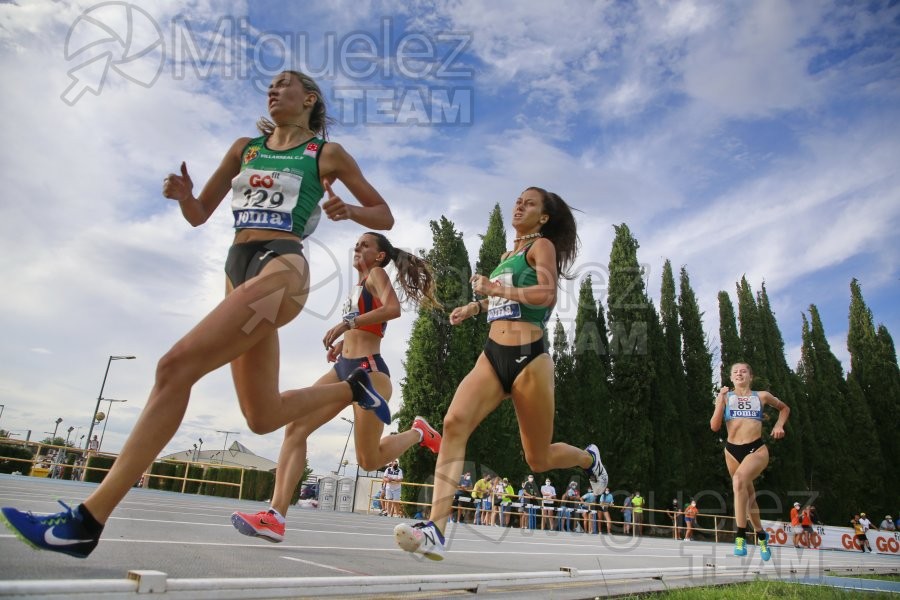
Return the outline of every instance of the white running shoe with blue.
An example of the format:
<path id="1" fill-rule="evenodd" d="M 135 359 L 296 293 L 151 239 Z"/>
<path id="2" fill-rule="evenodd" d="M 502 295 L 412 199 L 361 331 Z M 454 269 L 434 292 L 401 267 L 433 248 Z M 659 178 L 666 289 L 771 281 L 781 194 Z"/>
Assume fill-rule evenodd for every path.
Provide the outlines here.
<path id="1" fill-rule="evenodd" d="M 595 444 L 591 444 L 584 449 L 591 455 L 593 460 L 592 465 L 584 471 L 588 476 L 593 492 L 597 495 L 603 494 L 608 484 L 609 478 L 608 474 L 602 462 L 598 448 Z"/>
<path id="2" fill-rule="evenodd" d="M 57 552 L 80 558 L 86 558 L 97 545 L 100 537 L 99 532 L 94 536 L 89 533 L 78 510 L 71 508 L 60 500 L 59 502 L 66 510 L 58 513 L 45 515 L 36 515 L 30 512 L 24 512 L 8 507 L 0 509 L 4 523 L 20 539 L 34 548 Z"/>
<path id="3" fill-rule="evenodd" d="M 357 368 L 344 380 L 350 385 L 353 395 L 353 401 L 365 409 L 373 411 L 378 418 L 388 426 L 391 422 L 391 413 L 386 401 L 375 389 L 368 374 L 364 368 Z"/>
<path id="4" fill-rule="evenodd" d="M 432 521 L 428 522 L 420 522 L 413 525 L 402 523 L 396 526 L 394 530 L 395 539 L 400 548 L 408 552 L 421 554 L 431 560 L 438 561 L 443 560 L 446 551 L 444 537 Z"/>

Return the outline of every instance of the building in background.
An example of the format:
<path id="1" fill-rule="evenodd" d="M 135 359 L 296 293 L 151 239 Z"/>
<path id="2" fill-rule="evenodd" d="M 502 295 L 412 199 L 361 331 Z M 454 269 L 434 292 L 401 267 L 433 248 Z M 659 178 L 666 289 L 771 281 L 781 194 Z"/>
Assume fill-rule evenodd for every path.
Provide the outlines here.
<path id="1" fill-rule="evenodd" d="M 277 467 L 277 463 L 266 458 L 257 455 L 238 441 L 234 441 L 224 452 L 220 449 L 198 451 L 194 449 L 176 452 L 162 457 L 158 460 L 170 460 L 196 462 L 211 464 L 221 464 L 225 466 L 251 468 L 263 471 L 271 471 Z"/>

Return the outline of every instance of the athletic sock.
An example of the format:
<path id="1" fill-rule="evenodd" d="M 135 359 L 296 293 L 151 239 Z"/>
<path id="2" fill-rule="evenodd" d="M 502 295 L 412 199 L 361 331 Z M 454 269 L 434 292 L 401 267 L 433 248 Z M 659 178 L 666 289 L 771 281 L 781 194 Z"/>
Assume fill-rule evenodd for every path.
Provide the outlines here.
<path id="1" fill-rule="evenodd" d="M 269 512 L 275 516 L 279 524 L 283 524 L 286 520 L 284 516 L 276 509 L 274 507 L 270 507 Z"/>
<path id="2" fill-rule="evenodd" d="M 89 534 L 97 538 L 103 531 L 104 525 L 98 522 L 85 506 L 84 504 L 80 504 L 75 510 L 80 514 L 83 525 Z"/>
<path id="3" fill-rule="evenodd" d="M 424 439 L 424 431 L 420 429 L 414 429 L 419 435 L 419 442 L 421 443 Z"/>
<path id="4" fill-rule="evenodd" d="M 746 538 L 746 526 L 742 527 L 737 527 L 736 530 L 736 537 L 739 538 Z"/>

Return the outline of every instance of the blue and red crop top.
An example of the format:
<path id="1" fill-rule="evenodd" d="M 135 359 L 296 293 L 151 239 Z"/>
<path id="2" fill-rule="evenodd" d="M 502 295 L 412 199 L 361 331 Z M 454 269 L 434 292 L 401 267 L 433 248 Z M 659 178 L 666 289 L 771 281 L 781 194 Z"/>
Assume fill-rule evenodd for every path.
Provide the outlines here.
<path id="1" fill-rule="evenodd" d="M 342 311 L 342 319 L 346 319 L 368 313 L 382 306 L 382 302 L 371 294 L 365 285 L 366 278 L 363 278 L 353 289 L 344 304 Z M 385 322 L 358 326 L 358 330 L 367 331 L 383 338 L 387 323 Z"/>

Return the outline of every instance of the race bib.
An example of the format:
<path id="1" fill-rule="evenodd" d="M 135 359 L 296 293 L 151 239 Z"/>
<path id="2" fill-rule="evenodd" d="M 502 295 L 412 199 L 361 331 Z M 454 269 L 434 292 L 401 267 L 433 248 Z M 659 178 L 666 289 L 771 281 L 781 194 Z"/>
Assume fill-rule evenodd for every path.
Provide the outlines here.
<path id="1" fill-rule="evenodd" d="M 521 318 L 521 306 L 519 302 L 500 297 L 495 296 L 489 298 L 489 304 L 487 314 L 487 321 L 491 322 L 495 320 L 515 320 Z M 491 280 L 492 284 L 498 283 L 501 285 L 512 287 L 513 283 L 513 274 L 510 272 L 506 272 Z"/>
<path id="2" fill-rule="evenodd" d="M 758 396 L 754 395 L 743 397 L 730 393 L 728 399 L 728 406 L 730 414 L 732 418 L 750 418 L 760 420 L 762 419 L 762 409 L 761 402 Z"/>
<path id="3" fill-rule="evenodd" d="M 298 202 L 303 174 L 289 171 L 267 171 L 247 168 L 241 171 L 232 181 L 232 206 L 235 228 L 248 228 L 271 229 L 291 232 L 293 225 L 292 213 Z"/>

